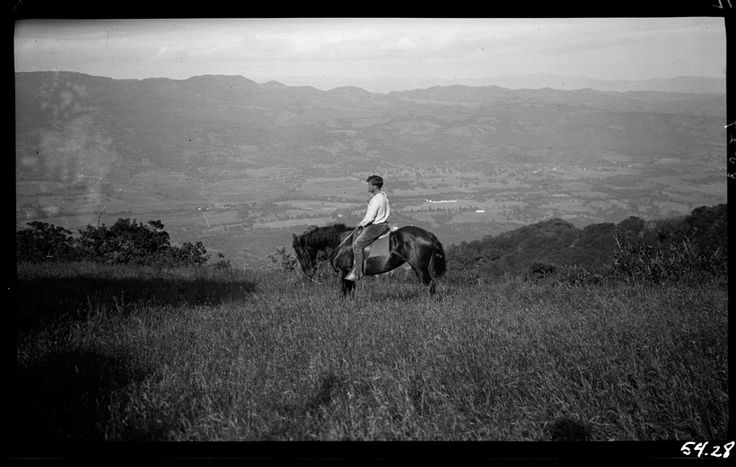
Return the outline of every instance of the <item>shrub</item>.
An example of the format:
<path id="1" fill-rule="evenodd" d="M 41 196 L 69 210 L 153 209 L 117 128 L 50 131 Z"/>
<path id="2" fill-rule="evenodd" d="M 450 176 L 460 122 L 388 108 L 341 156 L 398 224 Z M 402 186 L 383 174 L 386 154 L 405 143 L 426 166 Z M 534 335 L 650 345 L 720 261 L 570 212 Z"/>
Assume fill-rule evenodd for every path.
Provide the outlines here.
<path id="1" fill-rule="evenodd" d="M 275 252 L 268 255 L 268 259 L 272 262 L 272 266 L 281 271 L 287 272 L 294 271 L 298 263 L 296 256 L 289 251 L 286 247 L 279 247 Z"/>
<path id="2" fill-rule="evenodd" d="M 168 251 L 173 263 L 178 264 L 184 264 L 197 265 L 205 263 L 208 258 L 205 248 L 201 241 L 197 241 L 196 243 L 186 242 L 180 247 L 171 247 Z"/>
<path id="3" fill-rule="evenodd" d="M 166 253 L 171 247 L 169 241 L 169 234 L 163 230 L 163 224 L 159 221 L 149 221 L 147 225 L 128 219 L 120 218 L 112 226 L 108 227 L 104 224 L 98 227 L 88 225 L 85 230 L 80 230 L 79 246 L 82 254 L 86 259 L 103 262 L 110 264 L 134 263 L 139 264 L 149 264 L 152 258 L 159 259 L 162 253 Z"/>
<path id="4" fill-rule="evenodd" d="M 646 223 L 645 221 L 637 216 L 632 216 L 619 223 L 616 227 L 617 229 L 622 231 L 629 232 L 633 235 L 637 235 L 644 230 Z"/>
<path id="5" fill-rule="evenodd" d="M 217 269 L 224 270 L 228 270 L 232 268 L 230 261 L 225 259 L 225 257 L 222 253 L 218 253 L 218 261 L 214 264 L 214 268 Z"/>
<path id="6" fill-rule="evenodd" d="M 530 266 L 524 276 L 525 279 L 532 280 L 540 280 L 551 276 L 555 274 L 557 270 L 557 265 L 540 262 L 533 262 Z"/>
<path id="7" fill-rule="evenodd" d="M 698 277 L 703 274 L 720 274 L 727 272 L 727 255 L 720 250 L 708 251 L 697 247 L 689 237 L 685 237 L 680 240 L 661 243 L 650 243 L 627 232 L 618 231 L 615 236 L 617 247 L 614 257 L 613 267 L 616 274 L 625 280 L 651 282 L 656 283 Z"/>
<path id="8" fill-rule="evenodd" d="M 74 261 L 81 260 L 109 264 L 169 265 L 199 265 L 205 263 L 208 259 L 207 251 L 202 242 L 186 242 L 180 246 L 170 245 L 169 236 L 160 220 L 151 220 L 146 224 L 125 218 L 120 218 L 111 226 L 102 225 L 97 227 L 90 225 L 79 231 L 79 237 L 75 239 L 69 230 L 42 222 L 32 222 L 27 224 L 30 228 L 16 232 L 16 251 L 17 261 L 38 262 L 61 261 Z"/>
<path id="9" fill-rule="evenodd" d="M 52 225 L 44 222 L 34 221 L 27 224 L 30 228 L 16 232 L 16 257 L 17 261 L 37 262 L 74 260 L 78 258 L 78 252 L 75 246 L 72 232 L 62 227 Z"/>

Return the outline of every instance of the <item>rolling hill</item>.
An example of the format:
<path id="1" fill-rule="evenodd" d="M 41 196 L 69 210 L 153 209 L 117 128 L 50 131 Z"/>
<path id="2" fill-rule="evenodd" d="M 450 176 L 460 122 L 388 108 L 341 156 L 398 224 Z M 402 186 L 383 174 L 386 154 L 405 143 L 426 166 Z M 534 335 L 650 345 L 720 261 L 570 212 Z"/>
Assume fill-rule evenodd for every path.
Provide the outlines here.
<path id="1" fill-rule="evenodd" d="M 727 260 L 728 251 L 727 232 L 727 204 L 710 207 L 699 207 L 687 215 L 675 218 L 652 220 L 646 220 L 633 216 L 616 224 L 610 223 L 591 224 L 581 229 L 568 222 L 556 218 L 529 225 L 494 236 L 490 235 L 483 238 L 453 246 L 448 253 L 451 269 L 498 274 L 528 272 L 536 263 L 554 267 L 563 266 L 577 266 L 590 271 L 604 271 L 613 267 L 615 254 L 619 248 L 616 236 L 626 234 L 660 252 L 670 249 L 682 251 L 686 248 L 691 248 L 694 254 L 710 257 L 714 255 Z"/>
<path id="2" fill-rule="evenodd" d="M 626 150 L 639 156 L 680 152 L 696 152 L 705 145 L 717 143 L 721 136 L 713 124 L 725 115 L 725 96 L 646 92 L 618 93 L 587 89 L 578 91 L 540 90 L 513 90 L 496 87 L 447 86 L 377 95 L 352 86 L 324 92 L 311 87 L 291 87 L 272 82 L 261 84 L 237 76 L 204 76 L 183 80 L 158 79 L 116 80 L 73 73 L 16 73 L 18 161 L 19 178 L 47 177 L 64 182 L 52 169 L 60 158 L 69 163 L 69 171 L 83 177 L 91 172 L 84 152 L 115 157 L 112 166 L 131 174 L 147 166 L 176 168 L 194 172 L 215 166 L 262 167 L 284 164 L 294 167 L 359 163 L 367 155 L 388 164 L 424 164 L 443 160 L 457 165 L 489 156 L 504 158 L 537 152 L 526 157 L 552 162 L 572 158 L 590 159 L 590 150 Z"/>

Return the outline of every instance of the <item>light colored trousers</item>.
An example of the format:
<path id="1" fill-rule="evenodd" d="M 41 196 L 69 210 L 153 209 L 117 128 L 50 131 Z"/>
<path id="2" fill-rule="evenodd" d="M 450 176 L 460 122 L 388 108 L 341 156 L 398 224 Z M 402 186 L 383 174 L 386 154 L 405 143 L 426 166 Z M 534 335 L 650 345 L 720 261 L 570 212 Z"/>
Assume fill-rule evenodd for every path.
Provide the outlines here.
<path id="1" fill-rule="evenodd" d="M 361 268 L 356 270 L 362 274 L 363 256 L 363 249 L 383 234 L 389 229 L 389 225 L 386 221 L 385 223 L 373 224 L 366 226 L 362 231 L 355 239 L 352 247 L 354 256 L 353 267 L 354 269 Z"/>

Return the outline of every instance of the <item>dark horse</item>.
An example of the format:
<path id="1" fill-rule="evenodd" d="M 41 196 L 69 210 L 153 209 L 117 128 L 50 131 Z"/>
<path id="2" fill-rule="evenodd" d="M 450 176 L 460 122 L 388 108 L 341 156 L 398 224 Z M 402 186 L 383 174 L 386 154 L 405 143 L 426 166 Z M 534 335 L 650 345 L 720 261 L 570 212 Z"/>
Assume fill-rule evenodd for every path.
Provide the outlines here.
<path id="1" fill-rule="evenodd" d="M 389 238 L 389 256 L 366 256 L 364 266 L 364 275 L 376 275 L 390 271 L 405 263 L 409 264 L 423 284 L 427 286 L 430 294 L 435 294 L 435 283 L 433 279 L 440 277 L 447 271 L 443 246 L 434 234 L 416 226 L 405 226 L 391 232 Z M 321 252 L 327 255 L 333 268 L 340 273 L 343 296 L 354 291 L 355 283 L 344 279 L 353 266 L 352 237 L 357 233 L 356 229 L 339 224 L 329 226 L 312 228 L 299 236 L 293 234 L 293 247 L 303 272 L 310 278 L 315 272 L 315 262 Z"/>

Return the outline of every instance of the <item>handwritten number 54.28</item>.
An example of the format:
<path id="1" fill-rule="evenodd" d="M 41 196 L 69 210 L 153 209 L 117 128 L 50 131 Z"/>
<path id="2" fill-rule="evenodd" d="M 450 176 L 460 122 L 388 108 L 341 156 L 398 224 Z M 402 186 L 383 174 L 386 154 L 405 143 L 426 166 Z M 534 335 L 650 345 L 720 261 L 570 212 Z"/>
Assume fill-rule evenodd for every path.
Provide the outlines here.
<path id="1" fill-rule="evenodd" d="M 729 457 L 730 451 L 736 444 L 736 442 L 732 441 L 722 446 L 718 445 L 713 445 L 710 451 L 706 450 L 708 442 L 695 443 L 697 442 L 687 442 L 682 445 L 681 450 L 683 454 L 688 456 L 693 453 L 697 453 L 697 457 L 706 456 L 727 458 Z M 720 452 L 722 448 L 723 452 Z"/>

